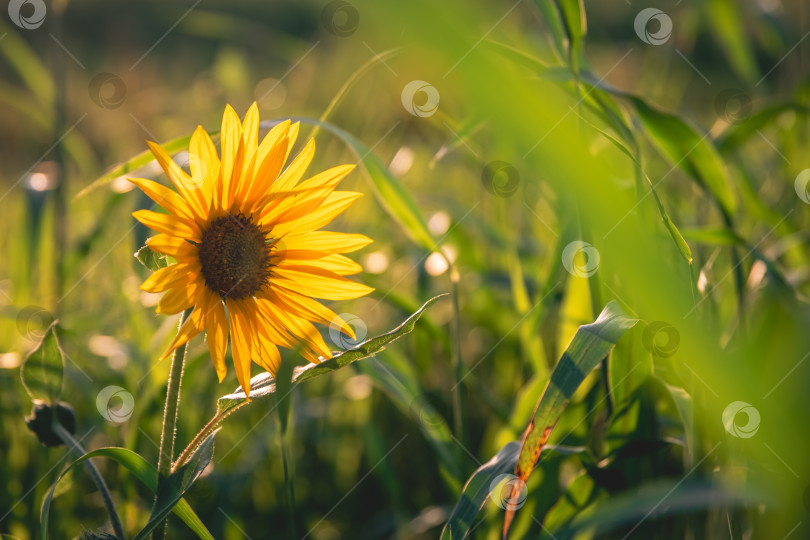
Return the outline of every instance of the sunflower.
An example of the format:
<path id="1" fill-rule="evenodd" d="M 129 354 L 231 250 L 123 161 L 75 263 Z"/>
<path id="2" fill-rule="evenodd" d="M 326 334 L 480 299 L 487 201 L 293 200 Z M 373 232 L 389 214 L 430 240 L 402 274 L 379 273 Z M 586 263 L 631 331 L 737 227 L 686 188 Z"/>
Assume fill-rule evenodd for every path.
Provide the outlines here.
<path id="1" fill-rule="evenodd" d="M 355 192 L 334 190 L 338 184 L 355 166 L 342 164 L 301 181 L 314 156 L 315 144 L 311 139 L 287 168 L 282 171 L 299 132 L 299 124 L 286 121 L 276 124 L 259 144 L 259 113 L 254 102 L 241 123 L 234 109 L 227 105 L 222 120 L 220 157 L 208 133 L 199 126 L 189 141 L 189 175 L 157 144 L 148 141 L 149 147 L 177 191 L 147 179 L 131 178 L 132 182 L 168 213 L 139 209 L 132 216 L 158 233 L 145 242 L 152 250 L 172 257 L 176 262 L 153 273 L 140 287 L 151 293 L 165 292 L 157 306 L 157 314 L 175 314 L 193 307 L 162 359 L 198 334 L 206 332 L 211 357 L 220 382 L 227 376 L 225 360 L 229 339 L 236 376 L 245 393 L 249 395 L 251 360 L 275 375 L 281 362 L 278 347 L 297 348 L 306 359 L 316 363 L 333 356 L 313 322 L 334 326 L 354 338 L 352 327 L 316 299 L 343 300 L 364 296 L 374 289 L 344 277 L 362 271 L 360 265 L 343 255 L 372 243 L 366 236 L 320 230 L 362 195 Z"/>

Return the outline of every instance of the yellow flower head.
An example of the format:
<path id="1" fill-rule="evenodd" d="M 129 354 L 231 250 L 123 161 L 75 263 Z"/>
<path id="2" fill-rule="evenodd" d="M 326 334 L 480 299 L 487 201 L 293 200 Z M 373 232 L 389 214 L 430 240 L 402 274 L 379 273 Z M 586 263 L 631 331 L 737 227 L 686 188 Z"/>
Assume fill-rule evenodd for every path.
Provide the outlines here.
<path id="1" fill-rule="evenodd" d="M 350 326 L 315 299 L 340 300 L 358 298 L 374 289 L 343 277 L 358 273 L 362 267 L 342 254 L 355 251 L 372 242 L 364 235 L 319 231 L 360 197 L 360 193 L 334 190 L 338 184 L 355 166 L 340 165 L 301 181 L 314 155 L 315 144 L 312 139 L 282 173 L 300 126 L 287 120 L 274 126 L 259 144 L 259 114 L 254 102 L 242 123 L 229 105 L 224 112 L 221 133 L 221 160 L 207 132 L 198 126 L 191 139 L 189 150 L 190 175 L 180 168 L 159 144 L 147 143 L 177 191 L 146 179 L 129 179 L 168 213 L 140 210 L 132 214 L 137 220 L 159 233 L 146 241 L 149 248 L 174 258 L 177 262 L 152 274 L 140 288 L 152 293 L 165 292 L 157 307 L 157 313 L 173 314 L 194 307 L 164 356 L 205 330 L 211 355 L 220 383 L 226 375 L 225 357 L 229 338 L 236 375 L 246 394 L 250 392 L 250 360 L 275 374 L 281 361 L 277 346 L 301 349 L 302 356 L 316 363 L 332 354 L 312 322 L 339 325 L 344 332 L 354 337 Z"/>

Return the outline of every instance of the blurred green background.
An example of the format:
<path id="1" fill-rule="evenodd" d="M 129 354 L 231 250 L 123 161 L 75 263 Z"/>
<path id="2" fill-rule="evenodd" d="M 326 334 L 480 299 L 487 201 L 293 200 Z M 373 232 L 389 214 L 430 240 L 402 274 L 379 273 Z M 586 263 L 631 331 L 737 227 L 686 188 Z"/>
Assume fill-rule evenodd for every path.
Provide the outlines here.
<path id="1" fill-rule="evenodd" d="M 44 448 L 22 422 L 32 405 L 19 379 L 19 364 L 52 317 L 60 318 L 67 361 L 63 398 L 77 410 L 77 435 L 88 449 L 124 445 L 156 463 L 168 363 L 154 364 L 175 330 L 177 319 L 154 315 L 156 298 L 137 289 L 148 272 L 132 256 L 149 234 L 129 213 L 150 203 L 121 178 L 82 192 L 112 166 L 146 150 L 145 139 L 163 142 L 190 134 L 198 124 L 216 132 L 226 103 L 242 114 L 257 100 L 263 120 L 322 117 L 354 136 L 389 169 L 389 177 L 415 205 L 415 223 L 401 219 L 402 200 L 359 167 L 342 185 L 368 194 L 331 227 L 370 235 L 376 242 L 356 256 L 376 292 L 369 298 L 330 305 L 336 312 L 356 314 L 372 336 L 391 329 L 430 296 L 455 289 L 441 249 L 459 272 L 456 294 L 433 307 L 417 330 L 378 355 L 292 392 L 289 440 L 296 520 L 288 519 L 277 412 L 265 402 L 236 413 L 217 436 L 214 461 L 186 498 L 216 538 L 437 538 L 470 474 L 509 441 L 520 439 L 553 366 L 579 324 L 591 322 L 611 298 L 643 322 L 622 340 L 610 360 L 609 376 L 594 372 L 569 405 L 549 442 L 567 447 L 540 460 L 511 534 L 536 538 L 627 493 L 656 510 L 644 519 L 630 511 L 605 529 L 578 531 L 582 538 L 810 538 L 810 469 L 807 462 L 810 370 L 808 220 L 808 76 L 810 9 L 804 2 L 716 0 L 660 3 L 646 16 L 635 2 L 506 1 L 482 2 L 201 2 L 50 2 L 39 26 L 35 2 L 14 2 L 0 22 L 0 198 L 5 225 L 0 236 L 0 408 L 0 533 L 37 539 L 41 499 L 67 460 L 65 448 Z M 178 438 L 182 447 L 215 411 L 216 399 L 237 387 L 233 369 L 219 386 L 201 338 L 192 341 L 184 380 Z M 104 508 L 92 482 L 79 470 L 55 500 L 50 528 L 55 538 L 71 538 L 105 523 Z M 644 498 L 645 488 L 665 479 L 684 486 L 700 478 L 746 500 L 708 500 L 684 512 Z M 151 494 L 115 463 L 97 460 L 132 534 L 149 516 Z M 135 397 L 133 415 L 121 423 L 106 422 L 95 405 L 97 394 L 109 384 L 123 387 Z M 321 128 L 312 172 L 359 160 L 343 139 Z M 489 501 L 470 536 L 497 539 L 503 523 L 503 510 Z M 753 435 L 735 431 L 754 417 L 744 412 L 724 427 L 723 412 L 736 400 L 752 406 L 761 416 Z M 171 517 L 169 538 L 193 537 L 184 524 Z M 597 250 L 573 256 L 565 248 L 573 241 L 587 242 Z M 166 180 L 153 162 L 132 175 Z M 302 125 L 301 148 L 313 127 Z"/>

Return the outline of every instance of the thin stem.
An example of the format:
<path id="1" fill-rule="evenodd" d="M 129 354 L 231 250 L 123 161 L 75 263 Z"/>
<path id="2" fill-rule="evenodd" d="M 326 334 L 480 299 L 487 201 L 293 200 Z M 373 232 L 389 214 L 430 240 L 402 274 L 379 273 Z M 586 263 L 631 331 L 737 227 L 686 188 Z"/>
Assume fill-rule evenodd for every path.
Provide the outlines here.
<path id="1" fill-rule="evenodd" d="M 100 473 L 94 464 L 90 460 L 86 460 L 84 464 L 87 471 L 96 485 L 100 493 L 109 517 L 115 535 L 122 540 L 125 540 L 125 533 L 110 493 Z M 77 457 L 82 457 L 87 453 L 79 442 L 63 427 L 59 423 L 55 421 L 52 426 L 54 432 Z"/>
<path id="2" fill-rule="evenodd" d="M 451 263 L 450 277 L 452 284 L 453 318 L 452 332 L 453 338 L 452 356 L 456 382 L 456 391 L 453 397 L 454 411 L 454 428 L 456 436 L 463 446 L 465 444 L 464 399 L 465 386 L 458 383 L 463 379 L 463 365 L 461 359 L 461 342 L 460 331 L 461 333 L 459 294 L 459 284 L 460 276 L 457 268 Z"/>
<path id="3" fill-rule="evenodd" d="M 250 403 L 249 401 L 244 401 L 225 411 L 219 412 L 210 420 L 194 438 L 190 444 L 183 450 L 171 468 L 171 473 L 175 472 L 186 463 L 192 454 L 207 437 L 216 430 L 225 418 L 240 408 Z"/>
<path id="4" fill-rule="evenodd" d="M 288 454 L 289 453 L 286 433 L 282 428 L 280 431 L 280 442 L 282 457 L 285 489 L 285 493 L 287 516 L 287 523 L 288 537 L 291 539 L 297 538 L 295 522 L 295 501 L 294 486 L 290 472 L 290 468 Z M 284 413 L 279 410 L 279 415 Z"/>
<path id="5" fill-rule="evenodd" d="M 158 486 L 170 475 L 177 419 L 177 414 L 180 397 L 181 382 L 187 347 L 187 342 L 176 349 L 173 354 L 168 383 L 158 461 Z M 154 529 L 152 536 L 153 540 L 162 540 L 165 536 L 166 522 Z M 181 329 L 183 323 L 189 316 L 191 310 L 187 310 L 179 324 Z M 155 504 L 157 504 L 157 494 L 156 492 Z"/>

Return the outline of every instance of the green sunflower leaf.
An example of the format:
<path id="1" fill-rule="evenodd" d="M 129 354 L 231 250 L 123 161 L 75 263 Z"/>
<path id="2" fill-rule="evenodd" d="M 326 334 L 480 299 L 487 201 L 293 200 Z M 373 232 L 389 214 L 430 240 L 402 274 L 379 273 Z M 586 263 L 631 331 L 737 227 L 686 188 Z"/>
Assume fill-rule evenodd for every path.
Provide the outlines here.
<path id="1" fill-rule="evenodd" d="M 61 473 L 44 498 L 41 511 L 40 524 L 42 540 L 48 540 L 48 525 L 50 508 L 57 486 L 62 478 L 79 463 L 95 457 L 105 457 L 113 460 L 122 465 L 153 492 L 158 491 L 158 470 L 137 453 L 124 448 L 110 447 L 92 451 L 75 460 Z M 200 538 L 204 540 L 213 540 L 213 537 L 199 518 L 184 499 L 180 498 L 172 510 Z"/>
<path id="2" fill-rule="evenodd" d="M 21 379 L 24 387 L 31 398 L 44 400 L 52 404 L 57 402 L 61 395 L 64 366 L 64 354 L 58 341 L 56 333 L 57 321 L 53 321 L 47 329 L 41 341 L 35 349 L 31 351 L 24 361 L 21 368 Z"/>
<path id="3" fill-rule="evenodd" d="M 168 266 L 168 260 L 166 256 L 157 252 L 156 252 L 149 247 L 145 245 L 138 250 L 134 255 L 136 259 L 148 269 L 153 272 Z"/>
<path id="4" fill-rule="evenodd" d="M 155 528 L 162 525 L 165 520 L 182 499 L 185 493 L 199 477 L 210 462 L 213 456 L 214 440 L 217 431 L 214 431 L 198 446 L 185 464 L 167 478 L 158 480 L 156 502 L 149 520 L 145 527 L 135 536 L 134 540 L 145 540 Z"/>

